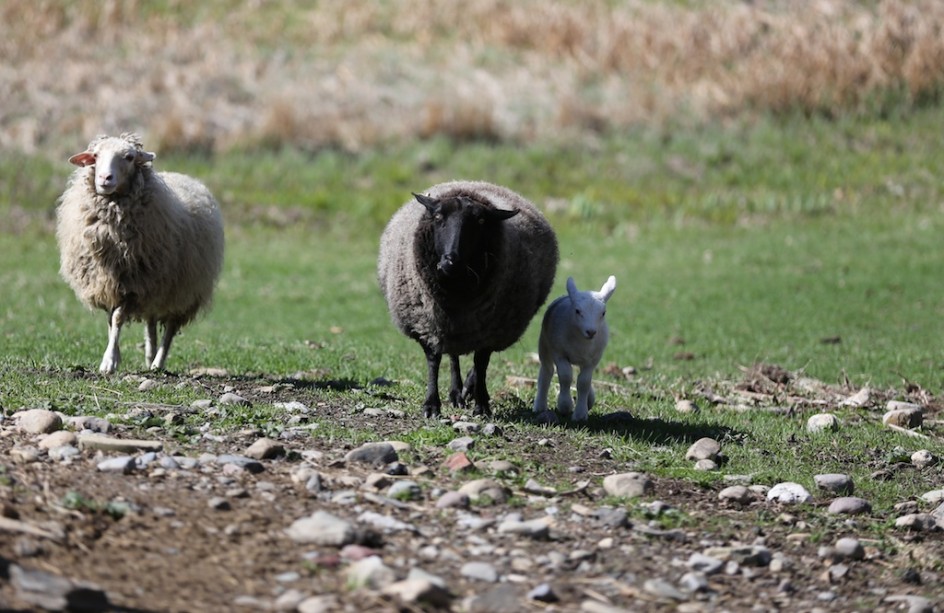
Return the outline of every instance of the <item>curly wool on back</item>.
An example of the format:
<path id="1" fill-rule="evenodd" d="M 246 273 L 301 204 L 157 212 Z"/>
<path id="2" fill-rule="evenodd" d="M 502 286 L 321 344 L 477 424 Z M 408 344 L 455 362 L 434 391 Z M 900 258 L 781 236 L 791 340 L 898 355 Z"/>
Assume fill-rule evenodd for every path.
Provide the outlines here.
<path id="1" fill-rule="evenodd" d="M 209 305 L 222 265 L 224 241 L 222 219 L 217 201 L 202 183 L 184 174 L 153 171 L 151 163 L 155 155 L 144 151 L 140 139 L 132 133 L 114 137 L 101 136 L 93 140 L 86 150 L 69 160 L 80 166 L 72 175 L 57 207 L 57 237 L 61 258 L 60 274 L 89 309 L 102 309 L 109 315 L 109 344 L 99 370 L 113 373 L 120 360 L 118 341 L 121 325 L 127 321 L 146 321 L 145 356 L 150 368 L 163 368 L 173 335 Z M 156 347 L 156 327 L 164 325 L 164 338 L 160 347 Z M 114 158 L 115 173 L 111 174 L 101 165 Z"/>
<path id="2" fill-rule="evenodd" d="M 457 386 L 458 355 L 476 352 L 475 362 L 487 364 L 490 353 L 505 349 L 517 341 L 547 297 L 553 283 L 559 256 L 556 236 L 545 218 L 531 202 L 507 188 L 480 181 L 454 181 L 433 186 L 426 193 L 429 198 L 441 201 L 463 197 L 493 209 L 518 212 L 514 216 L 497 224 L 489 233 L 484 251 L 476 256 L 482 258 L 481 274 L 470 275 L 469 282 L 460 288 L 445 289 L 438 269 L 438 258 L 432 245 L 434 233 L 433 215 L 415 200 L 405 203 L 391 218 L 382 236 L 378 261 L 378 278 L 393 321 L 402 332 L 419 343 L 429 359 L 446 353 L 454 360 L 450 398 L 455 405 L 474 393 L 476 399 L 476 413 L 488 413 L 484 376 L 478 381 L 472 372 L 461 397 Z M 439 414 L 438 388 L 431 367 L 425 408 L 427 416 Z M 481 385 L 481 394 L 475 392 L 476 383 Z"/>

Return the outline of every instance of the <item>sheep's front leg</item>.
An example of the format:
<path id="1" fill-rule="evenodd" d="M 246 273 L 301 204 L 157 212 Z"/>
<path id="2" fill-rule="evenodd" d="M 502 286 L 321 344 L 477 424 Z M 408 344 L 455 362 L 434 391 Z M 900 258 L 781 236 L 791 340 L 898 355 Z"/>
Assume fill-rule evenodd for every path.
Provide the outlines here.
<path id="1" fill-rule="evenodd" d="M 423 404 L 424 414 L 425 417 L 439 417 L 441 409 L 441 403 L 438 386 L 438 377 L 442 354 L 437 351 L 423 345 L 423 348 L 427 362 L 428 373 L 426 398 Z"/>
<path id="2" fill-rule="evenodd" d="M 592 386 L 593 367 L 581 367 L 577 380 L 577 401 L 576 408 L 572 417 L 572 421 L 587 421 L 589 410 L 592 406 L 594 401 L 594 394 Z"/>
<path id="3" fill-rule="evenodd" d="M 491 415 L 490 405 L 490 401 L 486 384 L 486 372 L 490 359 L 491 351 L 481 350 L 474 353 L 473 361 L 474 391 L 475 405 L 473 411 L 473 415 Z"/>
<path id="4" fill-rule="evenodd" d="M 100 373 L 111 374 L 115 372 L 120 362 L 120 350 L 119 343 L 121 328 L 125 320 L 124 315 L 124 310 L 122 306 L 118 306 L 109 313 L 108 343 L 99 368 Z"/>
<path id="5" fill-rule="evenodd" d="M 173 319 L 168 321 L 164 322 L 164 332 L 160 346 L 150 366 L 150 370 L 163 370 L 173 338 L 180 329 L 180 324 L 177 320 Z"/>
<path id="6" fill-rule="evenodd" d="M 154 360 L 157 343 L 157 323 L 155 319 L 151 318 L 147 320 L 145 328 L 145 363 L 146 367 L 150 367 Z"/>
<path id="7" fill-rule="evenodd" d="M 549 356 L 542 356 L 541 359 L 537 382 L 537 389 L 533 407 L 534 414 L 540 414 L 547 411 L 547 404 L 549 388 L 554 374 L 554 364 Z"/>
<path id="8" fill-rule="evenodd" d="M 465 397 L 463 393 L 462 384 L 463 384 L 461 374 L 459 356 L 451 353 L 450 358 L 451 363 L 450 376 L 451 380 L 449 394 L 449 399 L 454 407 L 466 407 Z"/>
<path id="9" fill-rule="evenodd" d="M 559 414 L 563 416 L 571 415 L 574 409 L 573 401 L 570 392 L 573 376 L 572 364 L 565 358 L 557 358 L 556 363 L 560 388 L 557 403 L 557 409 Z"/>

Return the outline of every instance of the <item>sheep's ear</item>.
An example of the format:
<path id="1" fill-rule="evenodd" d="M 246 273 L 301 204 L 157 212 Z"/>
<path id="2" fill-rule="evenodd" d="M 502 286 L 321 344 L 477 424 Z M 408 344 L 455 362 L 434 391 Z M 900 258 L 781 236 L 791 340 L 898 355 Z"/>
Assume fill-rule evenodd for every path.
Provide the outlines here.
<path id="1" fill-rule="evenodd" d="M 611 275 L 603 286 L 600 291 L 600 295 L 601 299 L 605 302 L 609 299 L 615 290 L 616 286 L 616 277 Z"/>
<path id="2" fill-rule="evenodd" d="M 142 150 L 138 150 L 136 157 L 136 162 L 140 164 L 151 162 L 156 158 L 156 154 L 152 152 L 147 152 Z"/>
<path id="3" fill-rule="evenodd" d="M 439 207 L 440 201 L 441 200 L 430 197 L 415 193 L 412 193 L 417 202 L 422 205 L 433 215 Z"/>
<path id="4" fill-rule="evenodd" d="M 85 151 L 74 155 L 69 158 L 69 162 L 74 165 L 82 167 L 90 166 L 95 164 L 95 155 L 89 151 Z"/>
<path id="5" fill-rule="evenodd" d="M 486 210 L 486 218 L 492 221 L 503 221 L 515 216 L 519 213 L 519 209 L 503 209 L 491 208 Z"/>
<path id="6" fill-rule="evenodd" d="M 574 281 L 573 277 L 568 277 L 566 285 L 568 294 L 572 299 L 576 299 L 576 297 L 578 290 Z"/>

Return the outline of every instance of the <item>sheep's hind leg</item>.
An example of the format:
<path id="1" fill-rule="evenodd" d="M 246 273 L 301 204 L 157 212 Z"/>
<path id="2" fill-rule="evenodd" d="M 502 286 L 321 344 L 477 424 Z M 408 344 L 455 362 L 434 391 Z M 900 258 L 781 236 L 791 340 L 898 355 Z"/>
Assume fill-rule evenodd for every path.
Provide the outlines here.
<path id="1" fill-rule="evenodd" d="M 173 338 L 180 329 L 180 324 L 175 318 L 164 322 L 164 332 L 160 346 L 150 366 L 150 370 L 163 370 Z"/>
<path id="2" fill-rule="evenodd" d="M 441 403 L 438 386 L 438 379 L 439 371 L 442 355 L 441 353 L 423 345 L 423 349 L 426 356 L 428 373 L 426 397 L 423 404 L 424 414 L 425 417 L 439 417 L 441 410 Z"/>
<path id="3" fill-rule="evenodd" d="M 545 413 L 548 409 L 547 404 L 549 389 L 554 373 L 554 365 L 549 357 L 542 357 L 537 382 L 537 387 L 536 394 L 533 406 L 533 413 L 538 414 Z"/>
<path id="4" fill-rule="evenodd" d="M 474 352 L 473 365 L 473 369 L 466 382 L 466 390 L 470 390 L 470 383 L 475 402 L 473 411 L 473 415 L 491 415 L 490 402 L 486 384 L 486 372 L 490 359 L 491 351 L 482 350 Z"/>
<path id="5" fill-rule="evenodd" d="M 124 322 L 124 310 L 122 306 L 118 306 L 109 313 L 108 343 L 99 368 L 100 373 L 111 374 L 115 372 L 120 362 L 120 348 L 119 343 L 121 328 Z"/>
<path id="6" fill-rule="evenodd" d="M 145 363 L 146 367 L 150 367 L 154 360 L 157 342 L 157 323 L 155 319 L 149 318 L 146 323 L 145 330 Z"/>
<path id="7" fill-rule="evenodd" d="M 461 374 L 459 356 L 451 353 L 450 358 L 451 365 L 450 374 L 451 383 L 449 393 L 449 399 L 453 406 L 463 408 L 466 406 L 466 398 L 462 388 L 463 384 Z"/>

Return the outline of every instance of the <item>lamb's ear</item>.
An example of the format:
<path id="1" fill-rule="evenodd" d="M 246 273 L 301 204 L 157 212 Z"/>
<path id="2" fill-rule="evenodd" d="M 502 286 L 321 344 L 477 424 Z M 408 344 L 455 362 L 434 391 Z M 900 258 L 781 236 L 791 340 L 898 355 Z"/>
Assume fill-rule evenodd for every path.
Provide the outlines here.
<path id="1" fill-rule="evenodd" d="M 417 202 L 422 205 L 433 215 L 439 207 L 441 200 L 430 197 L 415 193 L 412 193 Z"/>
<path id="2" fill-rule="evenodd" d="M 576 300 L 577 294 L 578 294 L 578 290 L 574 281 L 572 277 L 568 277 L 566 285 L 568 294 L 572 300 Z"/>
<path id="3" fill-rule="evenodd" d="M 156 154 L 152 152 L 148 152 L 141 150 L 137 152 L 136 159 L 136 163 L 141 164 L 147 163 L 152 161 L 156 158 Z"/>
<path id="4" fill-rule="evenodd" d="M 616 277 L 611 275 L 603 286 L 600 291 L 600 298 L 605 302 L 609 299 L 614 292 L 616 287 Z"/>
<path id="5" fill-rule="evenodd" d="M 74 155 L 69 158 L 69 162 L 74 165 L 82 167 L 90 166 L 95 164 L 95 155 L 89 151 L 85 151 Z"/>
<path id="6" fill-rule="evenodd" d="M 503 221 L 515 216 L 520 212 L 519 209 L 505 209 L 491 208 L 486 210 L 486 218 L 492 221 Z"/>

